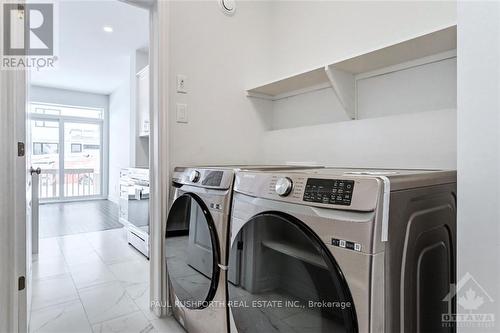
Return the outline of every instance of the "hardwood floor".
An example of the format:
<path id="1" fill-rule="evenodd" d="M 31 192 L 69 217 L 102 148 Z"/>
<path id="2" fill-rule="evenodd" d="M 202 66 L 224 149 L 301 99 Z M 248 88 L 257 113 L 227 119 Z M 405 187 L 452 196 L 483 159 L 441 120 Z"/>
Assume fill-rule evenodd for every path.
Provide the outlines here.
<path id="1" fill-rule="evenodd" d="M 114 229 L 123 227 L 118 218 L 118 205 L 108 200 L 94 200 L 88 201 L 62 203 L 49 203 L 40 205 L 39 214 L 39 226 L 40 238 L 53 237 Z"/>

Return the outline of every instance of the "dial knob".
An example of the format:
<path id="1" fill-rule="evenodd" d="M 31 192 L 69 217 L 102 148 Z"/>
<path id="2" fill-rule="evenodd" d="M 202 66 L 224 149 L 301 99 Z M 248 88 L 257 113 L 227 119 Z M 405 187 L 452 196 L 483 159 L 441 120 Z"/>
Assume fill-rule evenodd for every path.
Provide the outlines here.
<path id="1" fill-rule="evenodd" d="M 279 178 L 276 183 L 275 188 L 276 193 L 281 196 L 287 196 L 291 191 L 293 187 L 293 183 L 291 179 L 287 177 L 282 177 L 284 178 Z"/>
<path id="2" fill-rule="evenodd" d="M 200 172 L 196 170 L 194 170 L 190 173 L 189 177 L 189 181 L 194 183 L 198 182 L 198 181 L 200 178 Z"/>

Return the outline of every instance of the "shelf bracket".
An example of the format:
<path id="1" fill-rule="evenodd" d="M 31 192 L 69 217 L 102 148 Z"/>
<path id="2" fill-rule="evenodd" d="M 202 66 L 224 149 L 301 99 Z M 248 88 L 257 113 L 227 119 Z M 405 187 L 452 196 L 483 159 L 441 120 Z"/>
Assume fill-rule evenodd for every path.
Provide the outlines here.
<path id="1" fill-rule="evenodd" d="M 337 96 L 347 115 L 352 119 L 356 119 L 355 92 L 355 79 L 353 74 L 334 68 L 333 65 L 327 65 L 324 69 L 333 90 Z"/>

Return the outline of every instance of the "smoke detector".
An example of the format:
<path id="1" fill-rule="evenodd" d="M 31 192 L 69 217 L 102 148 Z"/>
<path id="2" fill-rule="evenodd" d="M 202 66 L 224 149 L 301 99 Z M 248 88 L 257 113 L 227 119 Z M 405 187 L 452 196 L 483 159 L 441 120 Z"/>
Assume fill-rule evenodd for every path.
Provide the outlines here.
<path id="1" fill-rule="evenodd" d="M 223 13 L 229 16 L 230 16 L 234 15 L 236 8 L 236 4 L 235 0 L 219 0 L 218 2 L 221 9 Z"/>

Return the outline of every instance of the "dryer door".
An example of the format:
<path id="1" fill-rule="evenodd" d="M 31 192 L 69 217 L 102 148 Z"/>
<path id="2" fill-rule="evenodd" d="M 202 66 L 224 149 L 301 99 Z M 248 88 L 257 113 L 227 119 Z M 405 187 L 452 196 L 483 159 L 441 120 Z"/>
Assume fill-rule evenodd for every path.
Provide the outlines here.
<path id="1" fill-rule="evenodd" d="M 185 224 L 190 226 L 186 233 L 167 233 L 165 245 L 167 270 L 173 291 L 183 306 L 192 309 L 204 309 L 214 297 L 219 279 L 220 269 L 218 265 L 220 261 L 219 244 L 213 219 L 203 200 L 194 193 L 185 193 L 177 198 L 172 205 L 167 220 L 167 230 L 169 224 Z"/>
<path id="2" fill-rule="evenodd" d="M 294 217 L 282 213 L 270 212 L 256 215 L 242 226 L 232 245 L 230 264 L 239 261 L 239 284 L 228 282 L 228 290 L 230 310 L 231 333 L 284 332 L 290 333 L 301 332 L 357 332 L 357 319 L 351 294 L 343 274 L 331 253 L 314 232 L 305 224 Z"/>

